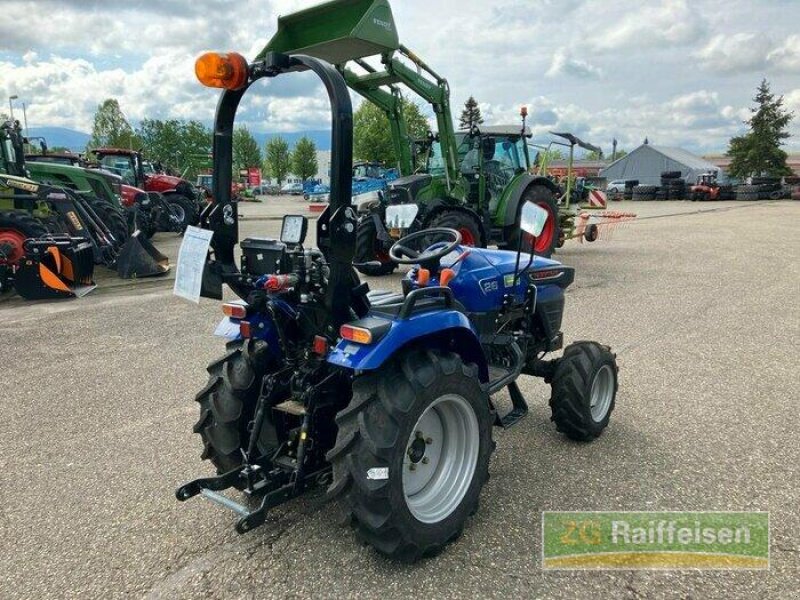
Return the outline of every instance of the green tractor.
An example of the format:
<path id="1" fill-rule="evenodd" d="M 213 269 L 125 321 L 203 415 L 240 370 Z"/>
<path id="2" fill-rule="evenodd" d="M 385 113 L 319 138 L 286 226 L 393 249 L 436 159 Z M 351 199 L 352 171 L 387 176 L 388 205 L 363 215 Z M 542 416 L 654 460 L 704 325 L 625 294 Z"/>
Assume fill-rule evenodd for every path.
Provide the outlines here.
<path id="1" fill-rule="evenodd" d="M 48 186 L 68 189 L 82 197 L 109 230 L 117 246 L 123 245 L 130 235 L 129 227 L 120 200 L 120 186 L 118 180 L 95 169 L 83 168 L 77 155 L 71 155 L 70 162 L 59 158 L 49 156 L 46 141 L 42 138 L 34 138 L 28 139 L 23 136 L 18 123 L 9 121 L 0 125 L 0 142 L 7 148 L 3 153 L 4 166 L 0 168 L 5 173 L 19 177 L 26 177 Z M 39 140 L 41 154 L 25 154 L 25 146 L 33 139 Z M 9 160 L 10 153 L 8 147 L 13 150 L 13 160 Z"/>
<path id="2" fill-rule="evenodd" d="M 433 227 L 446 227 L 458 230 L 465 242 L 477 246 L 523 247 L 543 256 L 550 256 L 559 238 L 556 199 L 558 187 L 546 178 L 529 174 L 530 161 L 526 141 L 531 135 L 525 124 L 526 111 L 523 107 L 521 124 L 498 127 L 481 127 L 468 132 L 455 132 L 451 113 L 448 82 L 399 41 L 389 0 L 337 0 L 281 17 L 276 33 L 256 59 L 263 59 L 272 52 L 309 55 L 335 64 L 351 89 L 382 110 L 388 118 L 401 177 L 393 181 L 380 201 L 368 201 L 359 206 L 358 240 L 354 264 L 365 275 L 389 274 L 397 265 L 388 257 L 388 250 L 396 239 L 418 230 Z M 414 152 L 421 144 L 410 138 L 403 117 L 401 84 L 430 104 L 436 118 L 438 133 L 430 135 L 429 144 L 422 144 L 426 157 L 421 162 Z M 548 227 L 531 248 L 520 230 L 520 209 L 529 199 L 549 212 Z M 379 59 L 380 67 L 375 67 L 365 59 Z"/>

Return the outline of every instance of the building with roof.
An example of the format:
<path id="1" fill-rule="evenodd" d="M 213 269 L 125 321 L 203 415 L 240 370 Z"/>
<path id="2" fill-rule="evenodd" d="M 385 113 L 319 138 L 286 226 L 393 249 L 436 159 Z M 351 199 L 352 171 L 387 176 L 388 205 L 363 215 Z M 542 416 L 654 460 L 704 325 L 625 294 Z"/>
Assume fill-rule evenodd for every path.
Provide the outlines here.
<path id="1" fill-rule="evenodd" d="M 705 155 L 703 158 L 711 162 L 724 171 L 729 167 L 732 159 L 726 155 L 718 154 L 713 155 Z M 800 154 L 793 153 L 788 155 L 787 160 L 787 165 L 793 171 L 795 175 L 800 175 Z"/>
<path id="2" fill-rule="evenodd" d="M 601 171 L 601 175 L 609 180 L 634 179 L 638 180 L 641 185 L 659 185 L 662 172 L 668 171 L 681 171 L 681 177 L 689 183 L 694 183 L 699 175 L 704 173 L 717 172 L 721 180 L 725 180 L 724 172 L 715 164 L 684 149 L 671 147 L 657 146 L 645 143 L 611 164 Z"/>

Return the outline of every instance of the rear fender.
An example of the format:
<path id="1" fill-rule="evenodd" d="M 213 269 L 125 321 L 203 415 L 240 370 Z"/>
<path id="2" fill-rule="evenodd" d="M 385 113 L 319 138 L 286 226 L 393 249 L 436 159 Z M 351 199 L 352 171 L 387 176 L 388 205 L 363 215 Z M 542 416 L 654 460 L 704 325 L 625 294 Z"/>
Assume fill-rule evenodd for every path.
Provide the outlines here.
<path id="1" fill-rule="evenodd" d="M 488 382 L 488 366 L 477 336 L 464 313 L 453 310 L 442 310 L 419 313 L 406 319 L 391 319 L 391 328 L 378 342 L 371 344 L 360 344 L 341 339 L 328 355 L 327 360 L 331 364 L 354 371 L 367 371 L 377 369 L 401 352 L 413 347 L 454 352 L 460 355 L 465 363 L 475 363 L 478 367 L 481 382 Z M 370 317 L 390 319 L 379 313 L 371 313 Z"/>
<path id="2" fill-rule="evenodd" d="M 549 179 L 545 177 L 526 174 L 520 177 L 514 188 L 507 197 L 502 225 L 505 226 L 512 226 L 516 224 L 518 214 L 521 200 L 525 192 L 530 186 L 537 185 L 542 185 L 553 192 L 557 196 L 559 192 L 558 186 Z"/>

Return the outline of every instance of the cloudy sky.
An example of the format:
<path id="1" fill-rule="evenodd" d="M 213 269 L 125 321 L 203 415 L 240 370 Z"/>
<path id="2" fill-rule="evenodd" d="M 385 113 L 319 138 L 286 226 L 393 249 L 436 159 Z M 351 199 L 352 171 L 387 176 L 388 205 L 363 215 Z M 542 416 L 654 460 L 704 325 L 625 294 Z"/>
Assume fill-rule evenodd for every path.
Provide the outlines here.
<path id="1" fill-rule="evenodd" d="M 698 152 L 724 151 L 728 139 L 742 129 L 756 86 L 764 76 L 797 114 L 789 150 L 800 151 L 800 1 L 792 0 L 496 0 L 394 0 L 393 8 L 400 39 L 450 80 L 455 117 L 467 96 L 473 94 L 480 103 L 487 123 L 516 122 L 519 105 L 528 104 L 535 133 L 542 142 L 548 130 L 569 130 L 607 149 L 615 136 L 624 148 L 636 147 L 646 135 L 654 144 L 683 146 Z M 252 59 L 273 34 L 277 16 L 317 3 L 313 0 L 160 0 L 151 2 L 71 0 L 1 0 L 0 9 L 0 112 L 9 95 L 16 94 L 27 103 L 30 126 L 62 126 L 89 132 L 95 107 L 106 97 L 118 97 L 124 112 L 134 123 L 143 118 L 195 118 L 211 123 L 217 94 L 195 83 L 192 61 L 203 50 L 237 50 Z M 296 131 L 327 128 L 327 100 L 313 77 L 302 75 L 271 80 L 249 95 L 240 119 L 256 131 Z"/>

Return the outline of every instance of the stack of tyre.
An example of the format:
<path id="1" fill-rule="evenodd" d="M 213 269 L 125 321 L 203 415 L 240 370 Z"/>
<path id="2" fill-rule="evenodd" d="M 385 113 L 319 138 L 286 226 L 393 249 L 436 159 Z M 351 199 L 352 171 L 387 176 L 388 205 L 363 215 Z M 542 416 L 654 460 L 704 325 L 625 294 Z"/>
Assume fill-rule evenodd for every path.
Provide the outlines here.
<path id="1" fill-rule="evenodd" d="M 780 179 L 775 177 L 753 177 L 750 184 L 739 185 L 736 190 L 736 200 L 745 201 L 776 199 L 784 198 L 784 187 Z"/>
<path id="2" fill-rule="evenodd" d="M 794 200 L 800 200 L 800 177 L 796 176 L 788 176 L 784 178 L 784 189 L 786 198 L 790 198 Z"/>
<path id="3" fill-rule="evenodd" d="M 734 186 L 730 184 L 720 185 L 718 199 L 722 201 L 727 200 L 735 200 L 735 190 Z"/>
<path id="4" fill-rule="evenodd" d="M 658 186 L 650 185 L 638 185 L 633 188 L 632 199 L 636 201 L 651 201 L 656 199 L 659 190 Z"/>
<path id="5" fill-rule="evenodd" d="M 637 185 L 638 186 L 639 182 L 638 180 L 625 180 L 625 186 L 623 194 L 623 200 L 633 200 L 634 190 Z"/>
<path id="6" fill-rule="evenodd" d="M 687 197 L 687 187 L 686 182 L 682 177 L 680 171 L 667 171 L 661 173 L 661 185 L 656 195 L 656 199 L 661 200 L 685 200 Z"/>

